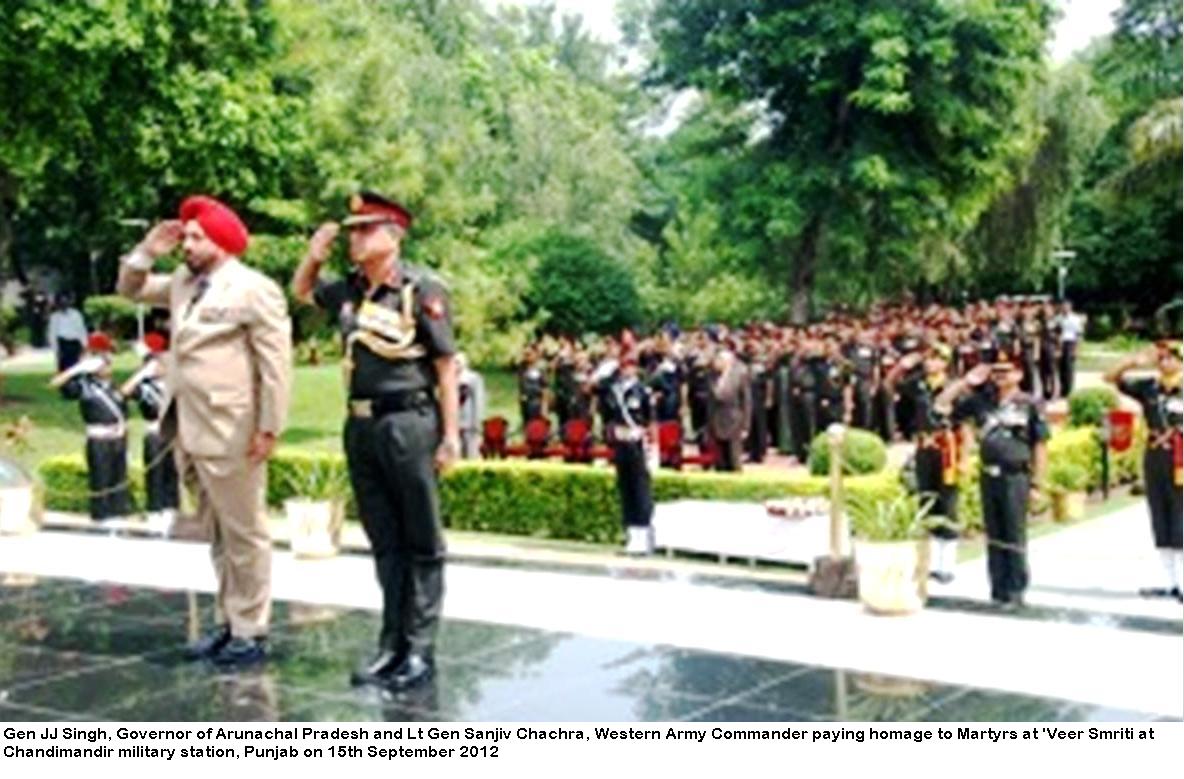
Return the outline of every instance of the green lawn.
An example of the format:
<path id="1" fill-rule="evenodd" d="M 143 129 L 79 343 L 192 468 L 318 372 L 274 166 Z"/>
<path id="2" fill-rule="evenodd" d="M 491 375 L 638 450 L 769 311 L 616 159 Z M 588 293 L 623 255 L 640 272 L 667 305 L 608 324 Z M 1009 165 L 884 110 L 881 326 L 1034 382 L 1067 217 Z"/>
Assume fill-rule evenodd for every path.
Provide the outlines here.
<path id="1" fill-rule="evenodd" d="M 28 416 L 34 427 L 22 446 L 0 445 L 0 452 L 33 470 L 45 458 L 55 454 L 82 452 L 84 443 L 83 426 L 76 404 L 63 399 L 46 385 L 53 372 L 51 365 L 6 370 L 3 379 L 3 398 L 0 402 L 0 427 L 7 427 L 23 416 Z M 340 365 L 297 367 L 289 424 L 281 443 L 321 450 L 339 450 L 344 416 L 344 395 Z M 505 415 L 513 426 L 517 421 L 516 379 L 512 373 L 504 370 L 483 370 L 487 388 L 487 413 Z M 116 360 L 116 379 L 121 382 L 134 371 L 138 361 L 132 354 L 122 354 Z M 139 456 L 142 421 L 133 410 L 130 447 Z"/>

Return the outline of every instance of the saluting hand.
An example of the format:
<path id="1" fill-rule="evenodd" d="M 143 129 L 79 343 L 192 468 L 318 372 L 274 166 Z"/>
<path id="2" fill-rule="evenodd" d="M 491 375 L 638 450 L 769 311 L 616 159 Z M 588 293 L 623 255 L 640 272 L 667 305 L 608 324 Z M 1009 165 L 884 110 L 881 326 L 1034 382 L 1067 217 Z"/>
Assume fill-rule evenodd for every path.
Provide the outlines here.
<path id="1" fill-rule="evenodd" d="M 166 220 L 157 224 L 148 232 L 141 245 L 142 249 L 154 259 L 169 253 L 180 243 L 183 235 L 183 223 L 179 220 Z"/>
<path id="2" fill-rule="evenodd" d="M 991 365 L 985 363 L 977 366 L 967 373 L 966 380 L 969 385 L 975 387 L 980 386 L 986 382 L 991 376 Z"/>
<path id="3" fill-rule="evenodd" d="M 328 258 L 333 243 L 340 231 L 340 225 L 335 222 L 326 222 L 317 229 L 310 240 L 308 255 L 310 259 L 319 264 L 324 263 Z"/>

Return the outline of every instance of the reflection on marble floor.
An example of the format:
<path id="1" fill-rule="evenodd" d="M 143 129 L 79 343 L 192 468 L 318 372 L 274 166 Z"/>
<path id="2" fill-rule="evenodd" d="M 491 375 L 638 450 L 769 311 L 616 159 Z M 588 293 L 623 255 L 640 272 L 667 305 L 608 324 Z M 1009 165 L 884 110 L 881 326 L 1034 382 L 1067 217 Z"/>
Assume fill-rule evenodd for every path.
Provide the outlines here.
<path id="1" fill-rule="evenodd" d="M 474 622 L 444 621 L 437 646 L 438 680 L 428 688 L 398 697 L 348 688 L 348 671 L 372 648 L 378 617 L 370 612 L 296 603 L 276 603 L 270 663 L 255 671 L 227 675 L 182 660 L 179 649 L 207 623 L 213 609 L 208 594 L 0 576 L 0 720 L 284 721 L 602 721 L 1023 720 L 1143 720 L 1147 715 L 1068 702 L 819 667 Z"/>

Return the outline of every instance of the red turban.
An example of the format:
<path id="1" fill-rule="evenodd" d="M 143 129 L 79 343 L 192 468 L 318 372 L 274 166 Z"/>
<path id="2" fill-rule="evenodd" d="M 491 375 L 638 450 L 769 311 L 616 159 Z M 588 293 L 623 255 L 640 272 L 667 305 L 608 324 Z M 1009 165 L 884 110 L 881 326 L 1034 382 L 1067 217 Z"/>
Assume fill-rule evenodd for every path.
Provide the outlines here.
<path id="1" fill-rule="evenodd" d="M 144 337 L 144 345 L 151 354 L 158 354 L 167 350 L 167 342 L 164 336 L 158 332 L 149 332 Z"/>
<path id="2" fill-rule="evenodd" d="M 249 234 L 247 228 L 235 213 L 228 206 L 210 197 L 198 195 L 186 198 L 181 205 L 179 215 L 181 222 L 196 220 L 208 238 L 225 251 L 233 255 L 240 255 L 246 250 L 249 240 Z"/>
<path id="3" fill-rule="evenodd" d="M 113 343 L 109 335 L 101 331 L 97 331 L 90 334 L 87 341 L 87 350 L 91 352 L 109 352 L 113 351 Z"/>

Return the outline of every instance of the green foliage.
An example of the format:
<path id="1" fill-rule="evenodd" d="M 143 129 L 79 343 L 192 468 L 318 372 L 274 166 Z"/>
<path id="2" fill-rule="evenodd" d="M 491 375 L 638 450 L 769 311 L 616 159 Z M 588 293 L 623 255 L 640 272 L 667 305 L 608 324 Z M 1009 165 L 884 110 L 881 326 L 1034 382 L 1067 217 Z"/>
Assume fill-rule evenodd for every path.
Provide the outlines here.
<path id="1" fill-rule="evenodd" d="M 887 463 L 887 450 L 881 438 L 877 435 L 864 430 L 847 428 L 843 448 L 843 474 L 848 475 L 859 475 L 879 473 L 884 469 Z M 811 443 L 808 458 L 809 472 L 816 476 L 828 476 L 830 466 L 830 448 L 826 433 L 819 433 Z"/>
<path id="2" fill-rule="evenodd" d="M 636 327 L 640 322 L 640 308 L 637 292 L 628 271 L 590 240 L 552 232 L 523 247 L 523 254 L 515 259 L 535 266 L 526 298 L 528 309 L 539 312 L 544 329 L 550 332 L 577 335 L 587 333 L 613 333 L 627 327 Z"/>
<path id="3" fill-rule="evenodd" d="M 727 192 L 719 222 L 728 236 L 719 243 L 735 245 L 762 274 L 785 290 L 795 320 L 805 320 L 816 280 L 869 272 L 882 292 L 912 287 L 920 278 L 941 279 L 949 274 L 947 244 L 973 227 L 979 215 L 1011 180 L 1013 166 L 1034 148 L 1039 129 L 1025 105 L 1042 69 L 1043 48 L 1053 16 L 1048 2 L 993 3 L 899 2 L 884 0 L 797 4 L 664 0 L 657 2 L 649 26 L 659 51 L 653 78 L 673 88 L 693 87 L 706 92 L 725 114 L 748 113 L 743 132 L 710 133 L 699 155 L 720 160 L 719 167 L 706 166 L 707 191 Z M 935 247 L 928 257 L 919 253 L 920 247 Z"/>
<path id="4" fill-rule="evenodd" d="M 0 347 L 10 354 L 15 351 L 18 332 L 22 323 L 19 313 L 16 308 L 0 303 Z"/>
<path id="5" fill-rule="evenodd" d="M 1071 493 L 1084 491 L 1089 483 L 1089 472 L 1081 465 L 1071 461 L 1058 461 L 1050 464 L 1048 475 L 1048 488 L 1051 493 Z"/>
<path id="6" fill-rule="evenodd" d="M 83 312 L 92 329 L 105 331 L 116 337 L 126 339 L 135 337 L 137 324 L 137 308 L 136 304 L 118 295 L 102 295 L 89 297 L 83 302 Z"/>
<path id="7" fill-rule="evenodd" d="M 37 476 L 44 486 L 45 508 L 56 511 L 84 513 L 89 512 L 89 485 L 85 458 L 80 454 L 53 455 L 43 460 L 37 467 Z M 146 505 L 143 467 L 138 463 L 131 463 L 128 470 L 129 492 L 133 506 Z"/>
<path id="8" fill-rule="evenodd" d="M 1108 387 L 1094 387 L 1074 391 L 1069 399 L 1069 415 L 1070 425 L 1074 427 L 1083 427 L 1087 426 L 1100 427 L 1108 412 L 1118 406 L 1118 400 L 1116 392 Z"/>
<path id="9" fill-rule="evenodd" d="M 847 515 L 850 521 L 852 531 L 856 538 L 873 542 L 896 542 L 922 539 L 936 523 L 930 513 L 934 501 L 932 497 L 925 497 L 899 490 L 895 495 L 887 498 L 881 496 L 871 497 L 859 493 L 845 495 Z"/>
<path id="10" fill-rule="evenodd" d="M 274 487 L 275 494 L 291 498 L 305 498 L 316 501 L 343 501 L 351 497 L 351 486 L 344 458 L 294 449 L 287 449 L 281 457 L 276 457 L 269 465 L 268 474 L 269 488 Z M 273 504 L 280 504 L 283 500 L 274 500 Z"/>

